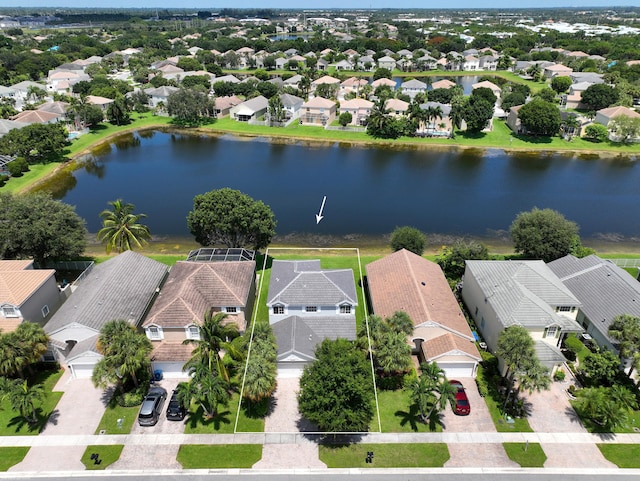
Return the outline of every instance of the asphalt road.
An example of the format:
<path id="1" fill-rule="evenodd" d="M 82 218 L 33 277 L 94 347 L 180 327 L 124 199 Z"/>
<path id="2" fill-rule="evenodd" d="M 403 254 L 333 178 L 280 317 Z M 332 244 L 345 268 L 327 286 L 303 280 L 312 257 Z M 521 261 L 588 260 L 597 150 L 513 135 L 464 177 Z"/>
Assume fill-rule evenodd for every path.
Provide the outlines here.
<path id="1" fill-rule="evenodd" d="M 234 479 L 240 478 L 249 481 L 326 481 L 329 477 L 333 481 L 467 481 L 510 481 L 516 479 L 520 481 L 590 481 L 640 479 L 640 470 L 585 470 L 581 472 L 577 470 L 521 469 L 507 470 L 474 469 L 454 470 L 443 469 L 411 470 L 400 469 L 388 470 L 349 470 L 337 469 L 324 472 L 320 474 L 302 471 L 289 472 L 257 473 L 246 470 L 217 470 L 193 472 L 167 473 L 136 472 L 120 473 L 105 471 L 97 471 L 90 474 L 78 473 L 65 473 L 65 475 L 27 474 L 16 476 L 17 473 L 12 473 L 11 479 L 62 481 L 94 481 L 98 478 L 104 478 L 113 481 L 204 481 Z M 7 473 L 1 473 L 0 478 L 8 479 Z"/>

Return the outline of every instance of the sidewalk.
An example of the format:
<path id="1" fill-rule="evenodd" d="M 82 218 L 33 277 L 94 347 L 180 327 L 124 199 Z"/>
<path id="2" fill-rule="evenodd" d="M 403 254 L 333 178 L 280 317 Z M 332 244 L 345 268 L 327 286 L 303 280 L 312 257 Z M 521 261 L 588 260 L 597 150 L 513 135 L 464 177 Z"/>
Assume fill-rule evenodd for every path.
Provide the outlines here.
<path id="1" fill-rule="evenodd" d="M 11 436 L 0 436 L 0 447 L 21 446 L 67 446 L 110 445 L 118 444 L 136 445 L 225 444 L 309 444 L 309 436 L 317 440 L 319 435 L 308 435 L 293 433 L 239 433 L 237 434 L 201 434 L 89 435 Z M 441 433 L 370 433 L 358 437 L 359 443 L 386 444 L 411 443 L 435 443 L 458 444 L 524 442 L 547 444 L 640 444 L 640 433 L 626 434 L 555 433 L 513 432 L 506 433 L 490 432 L 464 433 Z M 345 442 L 345 436 L 338 435 L 335 442 Z M 326 441 L 332 441 L 334 436 L 329 436 Z"/>

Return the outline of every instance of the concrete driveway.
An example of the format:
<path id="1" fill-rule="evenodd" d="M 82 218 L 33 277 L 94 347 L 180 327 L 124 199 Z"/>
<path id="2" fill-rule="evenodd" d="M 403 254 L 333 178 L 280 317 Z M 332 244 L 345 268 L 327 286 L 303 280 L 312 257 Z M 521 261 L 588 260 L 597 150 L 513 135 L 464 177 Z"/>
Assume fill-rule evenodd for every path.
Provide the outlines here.
<path id="1" fill-rule="evenodd" d="M 94 434 L 98 426 L 112 393 L 112 390 L 105 391 L 95 388 L 90 379 L 71 379 L 70 372 L 66 371 L 56 385 L 53 391 L 63 391 L 64 393 L 40 436 Z M 12 467 L 9 471 L 44 471 L 67 470 L 84 470 L 85 466 L 80 461 L 85 450 L 85 446 L 68 446 L 62 447 L 53 446 L 49 447 L 32 447 L 22 462 Z"/>
<path id="2" fill-rule="evenodd" d="M 181 466 L 176 459 L 180 444 L 170 445 L 125 445 L 118 461 L 106 468 L 110 470 L 151 469 L 181 469 Z M 158 422 L 155 426 L 141 426 L 135 421 L 130 434 L 144 435 L 173 434 L 183 434 L 185 427 L 185 421 L 171 421 L 166 419 L 166 409 L 172 392 L 180 381 L 167 379 L 156 383 L 167 390 L 167 398 L 163 406 L 161 415 Z"/>

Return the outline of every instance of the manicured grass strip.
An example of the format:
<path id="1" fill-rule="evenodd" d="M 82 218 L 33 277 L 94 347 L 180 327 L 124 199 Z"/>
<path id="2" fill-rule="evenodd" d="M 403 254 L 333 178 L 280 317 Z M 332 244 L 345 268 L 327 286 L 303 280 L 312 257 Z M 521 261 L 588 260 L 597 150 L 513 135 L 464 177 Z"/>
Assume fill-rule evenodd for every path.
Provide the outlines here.
<path id="1" fill-rule="evenodd" d="M 513 461 L 517 463 L 522 467 L 543 467 L 547 459 L 547 457 L 539 443 L 503 443 L 504 448 L 509 458 Z"/>
<path id="2" fill-rule="evenodd" d="M 250 468 L 262 458 L 262 445 L 240 444 L 227 445 L 181 445 L 178 452 L 177 459 L 184 469 L 203 469 L 226 468 Z"/>
<path id="3" fill-rule="evenodd" d="M 29 451 L 30 447 L 0 447 L 0 471 L 4 472 L 13 466 L 21 462 Z"/>
<path id="4" fill-rule="evenodd" d="M 133 425 L 136 420 L 139 409 L 139 406 L 129 407 L 125 407 L 119 406 L 113 399 L 107 407 L 96 430 L 95 434 L 100 434 L 100 431 L 104 430 L 106 434 L 129 434 Z M 118 419 L 122 419 L 121 427 L 118 426 Z"/>
<path id="5" fill-rule="evenodd" d="M 597 444 L 597 446 L 607 460 L 615 464 L 620 468 L 640 468 L 640 445 L 636 444 Z"/>
<path id="6" fill-rule="evenodd" d="M 419 432 L 442 432 L 442 426 L 438 423 L 431 426 L 422 422 L 418 410 L 410 401 L 410 393 L 405 390 L 398 390 L 394 391 L 378 391 L 378 399 L 382 428 L 382 432 L 400 432 L 404 433 Z"/>
<path id="7" fill-rule="evenodd" d="M 205 419 L 202 408 L 193 405 L 186 419 L 185 434 L 230 434 L 234 433 L 234 427 L 239 401 L 239 393 L 234 393 L 226 407 L 220 406 L 216 417 L 212 419 Z M 264 432 L 264 418 L 258 415 L 254 416 L 249 416 L 243 407 L 240 412 L 237 428 L 238 432 Z"/>
<path id="8" fill-rule="evenodd" d="M 87 470 L 103 470 L 118 460 L 125 445 L 102 445 L 98 446 L 90 445 L 87 448 L 80 461 L 85 465 Z M 94 460 L 91 457 L 93 453 L 98 454 L 99 464 L 96 464 Z"/>
<path id="9" fill-rule="evenodd" d="M 62 396 L 63 392 L 52 392 L 53 388 L 63 374 L 62 370 L 56 371 L 46 371 L 38 372 L 30 382 L 30 384 L 42 384 L 45 391 L 45 399 L 43 403 L 36 407 L 36 414 L 37 420 L 35 424 L 30 424 L 15 411 L 12 408 L 11 404 L 6 399 L 0 402 L 0 436 L 31 435 L 35 435 L 39 434 L 47 423 L 49 417 L 55 409 L 58 402 Z"/>
<path id="10" fill-rule="evenodd" d="M 319 458 L 330 468 L 370 467 L 375 468 L 416 467 L 442 467 L 450 457 L 446 443 L 407 443 L 403 444 L 362 444 L 340 445 L 319 445 Z M 373 452 L 373 463 L 366 463 L 367 452 Z"/>

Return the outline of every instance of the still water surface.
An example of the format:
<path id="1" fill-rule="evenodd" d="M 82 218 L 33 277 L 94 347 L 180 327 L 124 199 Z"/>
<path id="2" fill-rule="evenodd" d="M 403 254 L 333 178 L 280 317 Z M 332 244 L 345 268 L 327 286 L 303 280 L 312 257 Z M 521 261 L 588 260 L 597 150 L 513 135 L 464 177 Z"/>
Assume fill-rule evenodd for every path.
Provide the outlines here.
<path id="1" fill-rule="evenodd" d="M 107 202 L 119 198 L 136 205 L 136 212 L 147 213 L 145 221 L 154 235 L 189 236 L 185 219 L 195 195 L 223 187 L 238 189 L 271 206 L 278 221 L 278 234 L 283 235 L 295 232 L 339 235 L 352 234 L 377 235 L 387 233 L 400 225 L 413 225 L 426 232 L 485 236 L 507 228 L 517 213 L 537 206 L 557 209 L 579 224 L 584 238 L 602 233 L 617 233 L 627 236 L 640 235 L 640 165 L 630 159 L 604 160 L 594 156 L 582 158 L 567 154 L 523 153 L 508 154 L 500 150 L 396 149 L 358 147 L 336 144 L 317 145 L 272 143 L 264 139 L 239 140 L 231 136 L 215 138 L 154 131 L 126 135 L 88 155 L 84 167 L 52 182 L 57 185 L 56 197 L 76 206 L 77 212 L 86 219 L 88 229 L 95 233 L 100 227 L 99 212 L 107 207 Z M 316 226 L 315 216 L 325 195 L 324 220 Z"/>

